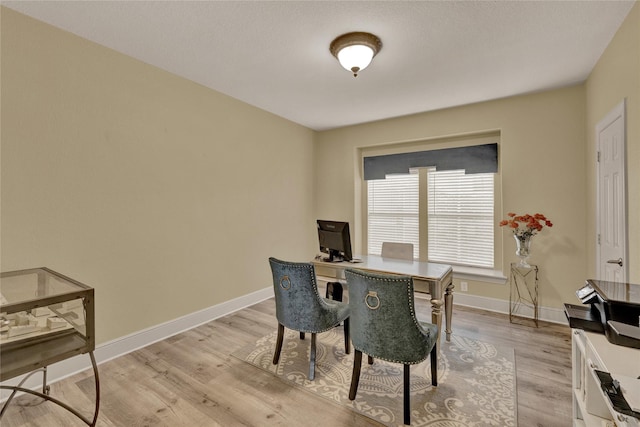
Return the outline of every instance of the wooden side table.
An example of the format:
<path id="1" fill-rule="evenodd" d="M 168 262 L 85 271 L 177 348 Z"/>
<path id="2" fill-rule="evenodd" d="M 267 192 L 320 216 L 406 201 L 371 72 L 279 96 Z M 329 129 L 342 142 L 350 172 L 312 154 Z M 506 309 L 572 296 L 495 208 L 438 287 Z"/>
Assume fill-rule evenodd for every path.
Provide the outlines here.
<path id="1" fill-rule="evenodd" d="M 538 265 L 521 266 L 519 263 L 511 263 L 510 278 L 510 300 L 509 319 L 512 324 L 515 317 L 532 318 L 537 328 L 538 326 L 539 313 L 538 296 Z"/>

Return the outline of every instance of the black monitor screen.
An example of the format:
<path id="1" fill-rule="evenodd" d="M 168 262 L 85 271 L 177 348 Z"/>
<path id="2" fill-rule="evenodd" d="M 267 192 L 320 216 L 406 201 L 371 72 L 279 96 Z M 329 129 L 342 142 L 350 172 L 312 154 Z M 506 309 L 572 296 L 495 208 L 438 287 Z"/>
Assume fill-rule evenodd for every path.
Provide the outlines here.
<path id="1" fill-rule="evenodd" d="M 352 254 L 350 238 L 349 224 L 348 222 L 317 220 L 318 234 L 319 239 L 320 251 L 330 255 L 325 261 L 336 262 L 352 260 Z"/>

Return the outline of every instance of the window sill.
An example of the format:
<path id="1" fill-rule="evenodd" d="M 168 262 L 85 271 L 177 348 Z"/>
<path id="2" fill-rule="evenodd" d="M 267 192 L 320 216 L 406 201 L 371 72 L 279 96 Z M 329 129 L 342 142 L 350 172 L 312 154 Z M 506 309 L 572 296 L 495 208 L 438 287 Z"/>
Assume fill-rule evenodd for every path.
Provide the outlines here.
<path id="1" fill-rule="evenodd" d="M 499 270 L 453 265 L 453 275 L 454 279 L 459 279 L 479 281 L 500 284 L 506 284 L 507 280 L 502 271 Z"/>

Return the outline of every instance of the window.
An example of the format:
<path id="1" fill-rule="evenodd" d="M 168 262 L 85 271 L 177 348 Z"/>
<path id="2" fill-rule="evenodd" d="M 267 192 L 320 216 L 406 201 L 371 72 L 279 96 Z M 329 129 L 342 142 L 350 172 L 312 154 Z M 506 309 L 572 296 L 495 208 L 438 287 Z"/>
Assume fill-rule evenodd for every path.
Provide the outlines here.
<path id="1" fill-rule="evenodd" d="M 466 174 L 462 171 L 438 171 L 424 168 L 421 174 L 416 170 L 404 175 L 388 175 L 385 180 L 367 180 L 368 207 L 367 224 L 367 245 L 369 254 L 380 254 L 382 241 L 414 243 L 414 258 L 437 262 L 487 268 L 494 268 L 494 173 Z M 426 238 L 421 248 L 420 227 L 426 228 Z M 426 194 L 426 199 L 420 205 L 420 194 Z M 426 187 L 426 191 L 421 191 L 421 187 Z"/>
<path id="2" fill-rule="evenodd" d="M 409 243 L 414 243 L 414 258 L 419 258 L 419 175 L 416 170 L 414 173 L 399 175 L 388 175 L 386 179 L 372 180 L 368 181 L 368 215 L 367 226 L 368 254 L 380 254 L 382 243 L 386 241 L 390 242 Z"/>
<path id="3" fill-rule="evenodd" d="M 494 268 L 494 181 L 493 174 L 465 174 L 463 170 L 456 171 L 429 171 L 427 175 L 427 195 L 428 257 L 429 261 L 440 262 L 490 268 Z"/>

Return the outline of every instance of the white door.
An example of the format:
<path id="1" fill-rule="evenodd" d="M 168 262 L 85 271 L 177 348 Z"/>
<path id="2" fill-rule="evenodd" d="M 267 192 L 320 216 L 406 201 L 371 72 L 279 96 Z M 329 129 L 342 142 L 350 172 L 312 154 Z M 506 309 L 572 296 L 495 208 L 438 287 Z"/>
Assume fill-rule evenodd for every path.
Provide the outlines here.
<path id="1" fill-rule="evenodd" d="M 617 282 L 626 282 L 627 273 L 627 237 L 626 194 L 626 173 L 625 102 L 623 101 L 612 110 L 596 127 L 596 134 L 598 162 L 597 173 L 598 177 L 597 194 L 597 271 L 598 279 Z"/>

